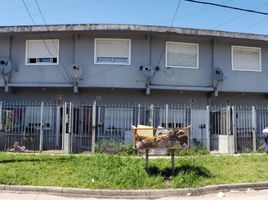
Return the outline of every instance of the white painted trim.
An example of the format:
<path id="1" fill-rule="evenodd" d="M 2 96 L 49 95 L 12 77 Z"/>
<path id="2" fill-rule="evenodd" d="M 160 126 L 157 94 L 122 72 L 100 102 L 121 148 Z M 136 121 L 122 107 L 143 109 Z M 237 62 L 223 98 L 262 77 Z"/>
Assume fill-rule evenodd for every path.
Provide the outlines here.
<path id="1" fill-rule="evenodd" d="M 25 51 L 25 65 L 28 66 L 39 66 L 37 65 L 44 66 L 52 66 L 59 65 L 59 39 L 45 39 L 41 40 L 37 39 L 38 40 L 26 40 Z M 57 63 L 27 63 L 28 57 L 28 43 L 32 41 L 44 42 L 47 41 L 51 41 L 53 40 L 57 42 L 57 47 L 56 45 L 57 51 L 56 49 L 57 55 Z"/>
<path id="2" fill-rule="evenodd" d="M 232 45 L 231 48 L 231 66 L 233 71 L 238 71 L 253 72 L 262 72 L 262 52 L 260 47 L 256 47 L 244 46 L 240 46 Z M 260 67 L 259 65 L 259 70 L 255 70 L 241 69 L 236 69 L 234 68 L 234 64 L 233 60 L 234 58 L 234 54 L 233 52 L 235 47 L 239 48 L 250 49 L 254 50 L 258 50 L 259 52 L 259 61 Z"/>
<path id="3" fill-rule="evenodd" d="M 94 41 L 94 64 L 99 65 L 131 65 L 131 39 L 125 38 L 95 38 Z M 112 63 L 104 62 L 106 63 L 97 62 L 96 49 L 96 45 L 97 47 L 96 42 L 98 40 L 118 40 L 116 41 L 128 40 L 129 44 L 129 48 L 128 63 L 124 64 L 120 63 Z"/>
<path id="4" fill-rule="evenodd" d="M 165 67 L 170 68 L 170 67 L 173 68 L 191 69 L 199 69 L 199 45 L 198 43 L 194 43 L 178 42 L 170 41 L 166 41 L 165 54 Z M 192 45 L 196 46 L 197 52 L 197 54 L 196 67 L 180 66 L 173 66 L 167 65 L 167 48 L 168 44 L 177 44 Z"/>

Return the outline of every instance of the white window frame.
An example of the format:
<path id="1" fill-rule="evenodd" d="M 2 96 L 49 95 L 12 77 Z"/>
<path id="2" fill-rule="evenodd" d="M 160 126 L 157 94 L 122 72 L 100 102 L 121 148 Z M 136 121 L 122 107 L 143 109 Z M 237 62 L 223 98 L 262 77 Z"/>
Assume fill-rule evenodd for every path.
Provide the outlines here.
<path id="1" fill-rule="evenodd" d="M 95 38 L 94 41 L 94 64 L 99 65 L 131 65 L 131 39 L 123 38 Z M 128 63 L 122 63 L 106 62 L 97 62 L 96 47 L 97 49 L 97 40 L 110 40 L 117 41 L 128 40 L 129 44 L 129 48 Z"/>
<path id="2" fill-rule="evenodd" d="M 241 71 L 256 72 L 261 72 L 262 70 L 262 52 L 260 47 L 256 47 L 244 46 L 240 46 L 232 45 L 231 48 L 231 60 L 232 70 L 235 71 Z M 258 50 L 259 52 L 259 70 L 255 70 L 243 69 L 235 69 L 234 66 L 234 48 L 242 48 L 247 49 Z"/>
<path id="3" fill-rule="evenodd" d="M 59 39 L 48 39 L 40 40 L 38 39 L 34 40 L 36 39 L 32 39 L 30 40 L 26 40 L 25 55 L 25 65 L 32 66 L 36 66 L 40 65 L 45 66 L 55 65 L 59 65 Z M 46 62 L 42 63 L 28 63 L 28 43 L 32 41 L 43 42 L 48 41 L 52 41 L 50 40 L 56 41 L 57 44 L 55 44 L 57 49 L 57 63 L 44 63 Z"/>
<path id="4" fill-rule="evenodd" d="M 176 68 L 191 69 L 199 69 L 199 45 L 198 43 L 194 43 L 178 42 L 170 41 L 166 41 L 165 60 L 165 67 L 170 68 Z M 168 43 L 169 44 L 179 44 L 188 45 L 192 45 L 196 46 L 197 54 L 196 63 L 196 67 L 180 66 L 173 66 L 166 64 L 168 63 L 167 58 Z"/>

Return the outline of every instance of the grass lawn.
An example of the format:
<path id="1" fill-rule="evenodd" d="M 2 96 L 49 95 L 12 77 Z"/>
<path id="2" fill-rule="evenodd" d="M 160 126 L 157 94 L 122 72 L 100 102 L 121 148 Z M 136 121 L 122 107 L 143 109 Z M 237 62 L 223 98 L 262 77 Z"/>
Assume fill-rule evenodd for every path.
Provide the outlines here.
<path id="1" fill-rule="evenodd" d="M 150 168 L 147 173 L 144 168 L 144 159 L 140 157 L 114 156 L 112 155 L 98 154 L 93 156 L 77 155 L 56 155 L 20 154 L 0 153 L 0 184 L 21 185 L 57 186 L 87 188 L 131 189 L 170 188 L 195 187 L 214 184 L 267 181 L 268 179 L 268 155 L 259 155 L 229 156 L 214 156 L 210 155 L 202 156 L 176 158 L 176 172 L 175 177 L 171 176 L 170 159 L 150 159 Z"/>

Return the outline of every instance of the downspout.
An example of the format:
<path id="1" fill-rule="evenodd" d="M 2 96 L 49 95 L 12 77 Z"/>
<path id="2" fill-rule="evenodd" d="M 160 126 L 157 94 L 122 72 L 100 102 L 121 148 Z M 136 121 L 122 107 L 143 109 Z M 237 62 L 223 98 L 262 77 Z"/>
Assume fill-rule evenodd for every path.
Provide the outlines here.
<path id="1" fill-rule="evenodd" d="M 73 45 L 73 63 L 76 63 L 76 40 L 79 39 L 79 35 L 78 34 L 74 34 Z M 77 78 L 73 78 L 73 89 L 74 93 L 79 93 L 79 87 L 78 89 L 79 80 Z"/>
<path id="2" fill-rule="evenodd" d="M 218 92 L 217 88 L 218 82 L 215 87 L 215 79 L 214 75 L 215 67 L 215 51 L 214 53 L 215 49 L 215 40 L 213 37 L 212 42 L 212 78 L 211 76 L 212 80 L 212 85 L 214 89 L 214 96 L 218 96 Z"/>
<path id="3" fill-rule="evenodd" d="M 152 37 L 151 34 L 147 35 L 146 36 L 147 41 L 148 39 L 147 43 L 148 53 L 147 51 L 148 55 L 148 66 L 151 66 L 151 47 L 152 49 L 151 44 Z M 150 87 L 151 82 L 151 78 L 147 78 L 146 81 L 146 87 L 145 85 L 146 89 L 146 95 L 150 95 L 151 90 Z"/>
<path id="4" fill-rule="evenodd" d="M 9 91 L 9 84 L 10 72 L 8 75 L 4 73 L 4 67 L 2 70 L 2 75 L 4 82 L 4 90 L 7 94 Z M 11 50 L 12 42 L 12 38 L 9 34 L 8 39 L 9 43 L 8 48 L 8 57 L 11 61 Z"/>

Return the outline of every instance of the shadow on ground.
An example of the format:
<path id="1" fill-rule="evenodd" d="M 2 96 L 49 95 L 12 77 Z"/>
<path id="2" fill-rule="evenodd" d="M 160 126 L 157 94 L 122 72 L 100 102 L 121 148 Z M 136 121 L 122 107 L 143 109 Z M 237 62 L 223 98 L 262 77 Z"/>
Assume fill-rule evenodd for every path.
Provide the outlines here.
<path id="1" fill-rule="evenodd" d="M 56 158 L 28 158 L 30 159 L 24 158 L 8 159 L 4 159 L 0 160 L 0 164 L 16 163 L 23 162 L 41 162 L 56 161 L 65 162 L 63 161 L 68 161 L 74 158 L 68 157 L 58 157 Z"/>
<path id="2" fill-rule="evenodd" d="M 149 175 L 150 176 L 156 176 L 160 175 L 161 176 L 166 180 L 176 176 L 180 174 L 188 174 L 193 173 L 198 176 L 200 177 L 207 178 L 211 178 L 212 176 L 212 175 L 208 169 L 202 166 L 198 166 L 186 164 L 180 166 L 175 168 L 175 171 L 173 175 L 172 170 L 172 168 L 166 167 L 168 168 L 160 169 L 156 166 L 152 166 L 148 168 L 147 172 Z"/>

